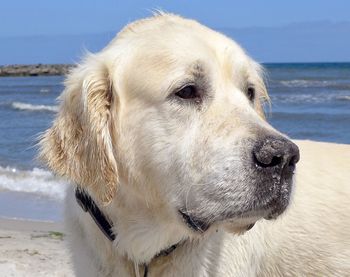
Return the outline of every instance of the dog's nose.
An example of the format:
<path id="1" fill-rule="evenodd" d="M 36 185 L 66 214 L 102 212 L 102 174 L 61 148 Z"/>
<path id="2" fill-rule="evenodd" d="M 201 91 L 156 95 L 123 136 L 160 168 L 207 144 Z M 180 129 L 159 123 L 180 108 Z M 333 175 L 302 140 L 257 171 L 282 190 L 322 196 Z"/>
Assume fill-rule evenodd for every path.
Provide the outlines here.
<path id="1" fill-rule="evenodd" d="M 253 149 L 253 158 L 255 165 L 261 168 L 278 168 L 289 169 L 290 171 L 294 171 L 295 166 L 298 161 L 300 157 L 298 147 L 294 143 L 287 139 L 283 137 L 266 137 L 265 139 L 261 140 L 257 143 Z"/>

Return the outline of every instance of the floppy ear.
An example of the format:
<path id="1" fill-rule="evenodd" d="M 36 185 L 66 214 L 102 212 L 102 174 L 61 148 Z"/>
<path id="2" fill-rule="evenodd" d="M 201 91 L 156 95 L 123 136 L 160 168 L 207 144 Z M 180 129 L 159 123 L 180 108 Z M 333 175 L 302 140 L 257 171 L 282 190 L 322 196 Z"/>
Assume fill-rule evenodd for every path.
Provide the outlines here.
<path id="1" fill-rule="evenodd" d="M 47 164 L 50 169 L 59 175 L 67 177 L 80 186 L 87 189 L 99 200 L 106 204 L 112 200 L 115 194 L 118 182 L 117 164 L 113 147 L 114 129 L 112 108 L 116 103 L 107 67 L 96 56 L 90 56 L 84 63 L 73 70 L 69 75 L 65 83 L 66 88 L 60 97 L 61 105 L 57 116 L 53 123 L 53 126 L 44 133 L 40 141 L 40 158 Z"/>
<path id="2" fill-rule="evenodd" d="M 252 65 L 255 69 L 254 76 L 256 87 L 259 97 L 255 103 L 255 108 L 259 115 L 265 120 L 266 120 L 265 110 L 264 108 L 266 103 L 269 109 L 268 110 L 271 108 L 271 104 L 267 89 L 265 84 L 266 78 L 266 74 L 264 68 L 259 64 L 253 61 L 252 60 Z"/>

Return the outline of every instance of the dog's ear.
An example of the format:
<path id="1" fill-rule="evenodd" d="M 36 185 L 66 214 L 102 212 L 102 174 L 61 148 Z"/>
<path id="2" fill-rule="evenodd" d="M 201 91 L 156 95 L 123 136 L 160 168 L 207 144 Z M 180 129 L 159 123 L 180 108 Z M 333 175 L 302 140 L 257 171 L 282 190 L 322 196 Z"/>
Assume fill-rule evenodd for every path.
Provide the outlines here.
<path id="1" fill-rule="evenodd" d="M 115 194 L 118 182 L 118 173 L 114 150 L 115 128 L 113 111 L 117 103 L 107 67 L 97 57 L 91 56 L 84 63 L 73 70 L 69 75 L 65 83 L 66 87 L 60 98 L 60 108 L 52 127 L 43 134 L 40 141 L 40 157 L 52 171 L 73 181 L 80 186 L 90 191 L 97 199 L 106 204 L 112 200 Z"/>

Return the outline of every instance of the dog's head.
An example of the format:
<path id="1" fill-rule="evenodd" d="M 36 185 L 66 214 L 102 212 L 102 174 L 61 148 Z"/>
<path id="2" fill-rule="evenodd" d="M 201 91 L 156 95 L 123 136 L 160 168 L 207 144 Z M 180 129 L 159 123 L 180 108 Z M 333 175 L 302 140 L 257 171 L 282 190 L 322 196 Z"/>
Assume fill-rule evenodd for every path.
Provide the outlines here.
<path id="1" fill-rule="evenodd" d="M 41 156 L 52 170 L 69 178 L 89 190 L 95 198 L 106 203 L 128 193 L 149 207 L 158 208 L 167 215 L 167 219 L 195 231 L 204 231 L 213 225 L 222 224 L 238 229 L 245 228 L 261 218 L 274 218 L 284 211 L 288 204 L 292 188 L 292 176 L 299 155 L 297 146 L 267 123 L 264 118 L 262 105 L 268 96 L 263 82 L 261 68 L 232 40 L 195 22 L 172 15 L 161 15 L 139 21 L 128 26 L 100 53 L 91 55 L 68 76 L 59 113 L 52 127 L 44 134 L 41 144 Z"/>

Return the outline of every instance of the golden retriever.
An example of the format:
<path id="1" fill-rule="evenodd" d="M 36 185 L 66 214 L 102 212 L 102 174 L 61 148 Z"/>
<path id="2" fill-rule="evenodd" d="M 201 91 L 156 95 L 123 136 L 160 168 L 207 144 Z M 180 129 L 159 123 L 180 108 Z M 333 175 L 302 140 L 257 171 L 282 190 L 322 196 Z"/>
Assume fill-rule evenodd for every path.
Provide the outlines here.
<path id="1" fill-rule="evenodd" d="M 60 110 L 52 126 L 41 138 L 41 157 L 54 172 L 69 179 L 72 184 L 66 195 L 66 221 L 70 231 L 72 255 L 77 276 L 317 276 L 350 276 L 350 201 L 349 182 L 342 174 L 350 163 L 349 149 L 345 146 L 311 142 L 297 142 L 301 150 L 301 163 L 297 164 L 299 157 L 299 148 L 265 121 L 262 105 L 268 98 L 260 66 L 254 61 L 231 39 L 196 22 L 175 15 L 161 14 L 129 24 L 99 53 L 90 55 L 70 73 L 65 83 L 66 87 L 60 98 Z M 76 188 L 88 198 L 89 213 L 85 213 L 74 196 Z M 296 184 L 293 191 L 293 174 L 297 165 Z M 109 224 L 99 228 L 103 219 Z M 97 211 L 101 213 L 94 218 L 91 214 Z M 331 154 L 337 155 L 337 159 L 332 159 Z"/>

